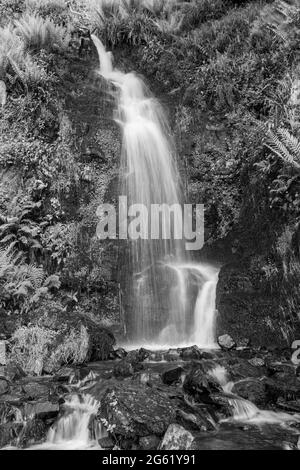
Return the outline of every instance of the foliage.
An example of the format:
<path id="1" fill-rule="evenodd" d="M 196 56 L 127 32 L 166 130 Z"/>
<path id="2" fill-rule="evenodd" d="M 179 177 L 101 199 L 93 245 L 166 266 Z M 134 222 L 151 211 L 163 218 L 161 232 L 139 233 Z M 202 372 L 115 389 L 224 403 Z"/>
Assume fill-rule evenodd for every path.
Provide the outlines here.
<path id="1" fill-rule="evenodd" d="M 22 326 L 15 331 L 12 337 L 12 345 L 10 358 L 21 366 L 23 370 L 29 374 L 41 375 L 45 360 L 48 356 L 51 344 L 56 336 L 56 332 L 37 326 Z"/>
<path id="2" fill-rule="evenodd" d="M 25 48 L 36 52 L 44 49 L 50 52 L 53 51 L 65 51 L 69 42 L 69 36 L 66 28 L 57 25 L 49 19 L 44 19 L 37 15 L 32 15 L 26 14 L 15 22 L 17 32 L 19 33 L 24 43 Z"/>

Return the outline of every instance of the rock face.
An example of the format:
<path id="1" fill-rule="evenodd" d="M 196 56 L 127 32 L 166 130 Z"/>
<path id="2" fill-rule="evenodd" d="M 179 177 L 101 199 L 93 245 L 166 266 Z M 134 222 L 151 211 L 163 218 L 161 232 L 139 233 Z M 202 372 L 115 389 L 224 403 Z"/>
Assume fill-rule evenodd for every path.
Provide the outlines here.
<path id="1" fill-rule="evenodd" d="M 114 427 L 113 433 L 121 438 L 132 439 L 139 437 L 143 437 L 151 435 L 162 436 L 170 424 L 175 420 L 175 413 L 174 404 L 165 396 L 155 390 L 149 390 L 149 388 L 140 386 L 138 387 L 131 386 L 121 387 L 116 386 L 106 391 L 101 401 L 101 417 L 108 420 L 109 424 Z"/>
<path id="2" fill-rule="evenodd" d="M 183 427 L 177 424 L 171 424 L 168 428 L 160 445 L 158 450 L 189 450 L 194 439 L 193 435 Z"/>
<path id="3" fill-rule="evenodd" d="M 10 386 L 9 388 L 9 383 L 4 377 L 3 379 L 0 375 L 0 395 L 2 395 L 9 392 Z"/>
<path id="4" fill-rule="evenodd" d="M 229 350 L 235 347 L 235 343 L 231 336 L 227 334 L 223 335 L 218 337 L 218 343 L 222 349 Z"/>
<path id="5" fill-rule="evenodd" d="M 300 337 L 300 322 L 293 322 L 292 327 L 292 337 L 282 335 L 282 331 L 286 331 L 286 320 L 281 314 L 279 306 L 279 301 L 274 292 L 268 294 L 262 281 L 263 276 L 255 271 L 251 259 L 245 259 L 231 262 L 223 266 L 219 274 L 219 280 L 217 288 L 217 292 L 216 307 L 220 313 L 218 318 L 217 327 L 217 335 L 230 334 L 234 338 L 237 343 L 245 337 L 249 338 L 253 347 L 277 345 L 281 347 L 290 345 L 293 339 Z"/>

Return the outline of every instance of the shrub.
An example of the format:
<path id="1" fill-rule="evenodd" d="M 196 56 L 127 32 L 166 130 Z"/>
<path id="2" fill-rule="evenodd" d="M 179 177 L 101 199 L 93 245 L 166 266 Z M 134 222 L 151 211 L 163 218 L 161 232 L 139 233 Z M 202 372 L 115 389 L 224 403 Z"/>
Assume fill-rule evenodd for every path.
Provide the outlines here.
<path id="1" fill-rule="evenodd" d="M 50 346 L 55 338 L 57 332 L 36 326 L 22 326 L 15 331 L 12 337 L 12 345 L 10 359 L 14 361 L 20 365 L 24 371 L 28 373 L 28 374 L 41 375 L 45 360 L 49 354 Z"/>
<path id="2" fill-rule="evenodd" d="M 87 358 L 88 353 L 89 349 L 89 335 L 86 328 L 82 324 L 80 329 L 71 328 L 68 334 L 63 335 L 63 341 L 55 348 L 50 357 L 50 361 L 60 365 L 73 363 L 74 364 L 82 364 Z"/>
<path id="3" fill-rule="evenodd" d="M 44 19 L 40 16 L 26 14 L 21 17 L 21 19 L 15 22 L 16 28 L 24 43 L 25 48 L 36 52 L 44 49 L 50 52 L 53 51 L 64 51 L 68 46 L 70 38 L 67 29 L 61 26 L 56 25 L 54 22 L 48 19 Z"/>

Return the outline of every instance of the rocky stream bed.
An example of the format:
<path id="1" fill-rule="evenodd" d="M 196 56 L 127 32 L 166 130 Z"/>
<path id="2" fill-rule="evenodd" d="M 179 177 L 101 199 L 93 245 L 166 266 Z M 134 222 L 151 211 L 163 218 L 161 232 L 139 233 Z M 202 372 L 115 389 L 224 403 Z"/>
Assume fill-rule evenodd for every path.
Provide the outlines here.
<path id="1" fill-rule="evenodd" d="M 69 427 L 76 426 L 72 420 L 74 410 L 70 404 L 74 398 L 83 406 L 87 396 L 94 403 L 87 416 L 85 443 L 84 448 L 95 447 L 105 449 L 167 449 L 299 449 L 300 421 L 300 368 L 290 362 L 290 350 L 280 349 L 272 350 L 243 347 L 205 351 L 193 346 L 187 348 L 153 352 L 143 349 L 127 352 L 121 348 L 112 352 L 109 360 L 87 364 L 80 367 L 64 367 L 53 376 L 29 377 L 14 363 L 2 368 L 0 379 L 0 448 L 31 448 L 35 446 L 43 448 L 49 440 L 50 433 L 55 434 L 62 419 L 70 415 Z M 60 448 L 65 448 L 61 441 Z"/>

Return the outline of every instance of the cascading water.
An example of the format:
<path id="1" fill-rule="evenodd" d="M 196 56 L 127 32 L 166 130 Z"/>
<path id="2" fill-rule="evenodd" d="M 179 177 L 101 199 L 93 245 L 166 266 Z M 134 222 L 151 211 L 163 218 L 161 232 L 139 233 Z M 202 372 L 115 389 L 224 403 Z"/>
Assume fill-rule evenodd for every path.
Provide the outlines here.
<path id="1" fill-rule="evenodd" d="M 208 266 L 192 264 L 185 253 L 184 240 L 175 234 L 177 228 L 182 222 L 175 211 L 171 237 L 162 237 L 162 229 L 169 225 L 164 212 L 156 223 L 151 218 L 151 232 L 161 234 L 156 239 L 145 237 L 143 232 L 138 240 L 130 240 L 130 254 L 127 264 L 126 282 L 127 312 L 128 324 L 127 331 L 131 344 L 153 347 L 160 347 L 196 344 L 203 347 L 214 347 L 215 297 L 218 271 Z M 100 74 L 111 86 L 111 90 L 117 101 L 117 122 L 121 125 L 123 134 L 121 163 L 122 185 L 122 195 L 127 196 L 128 205 L 137 204 L 146 208 L 149 215 L 154 204 L 170 206 L 182 204 L 183 198 L 180 187 L 180 180 L 176 165 L 174 148 L 165 116 L 159 103 L 154 99 L 141 79 L 135 73 L 124 73 L 112 67 L 112 54 L 106 51 L 98 37 L 92 36 L 100 57 Z M 195 297 L 195 280 L 199 283 L 196 288 L 198 293 Z M 195 301 L 195 309 L 191 305 L 190 297 Z M 191 293 L 191 283 L 194 287 Z"/>
<path id="2" fill-rule="evenodd" d="M 100 404 L 91 396 L 87 394 L 80 395 L 74 394 L 64 405 L 64 414 L 48 432 L 47 440 L 45 443 L 31 447 L 32 450 L 72 450 L 99 449 L 98 440 L 105 435 L 105 432 L 99 423 L 95 419 L 93 427 L 92 419 L 97 413 Z"/>

